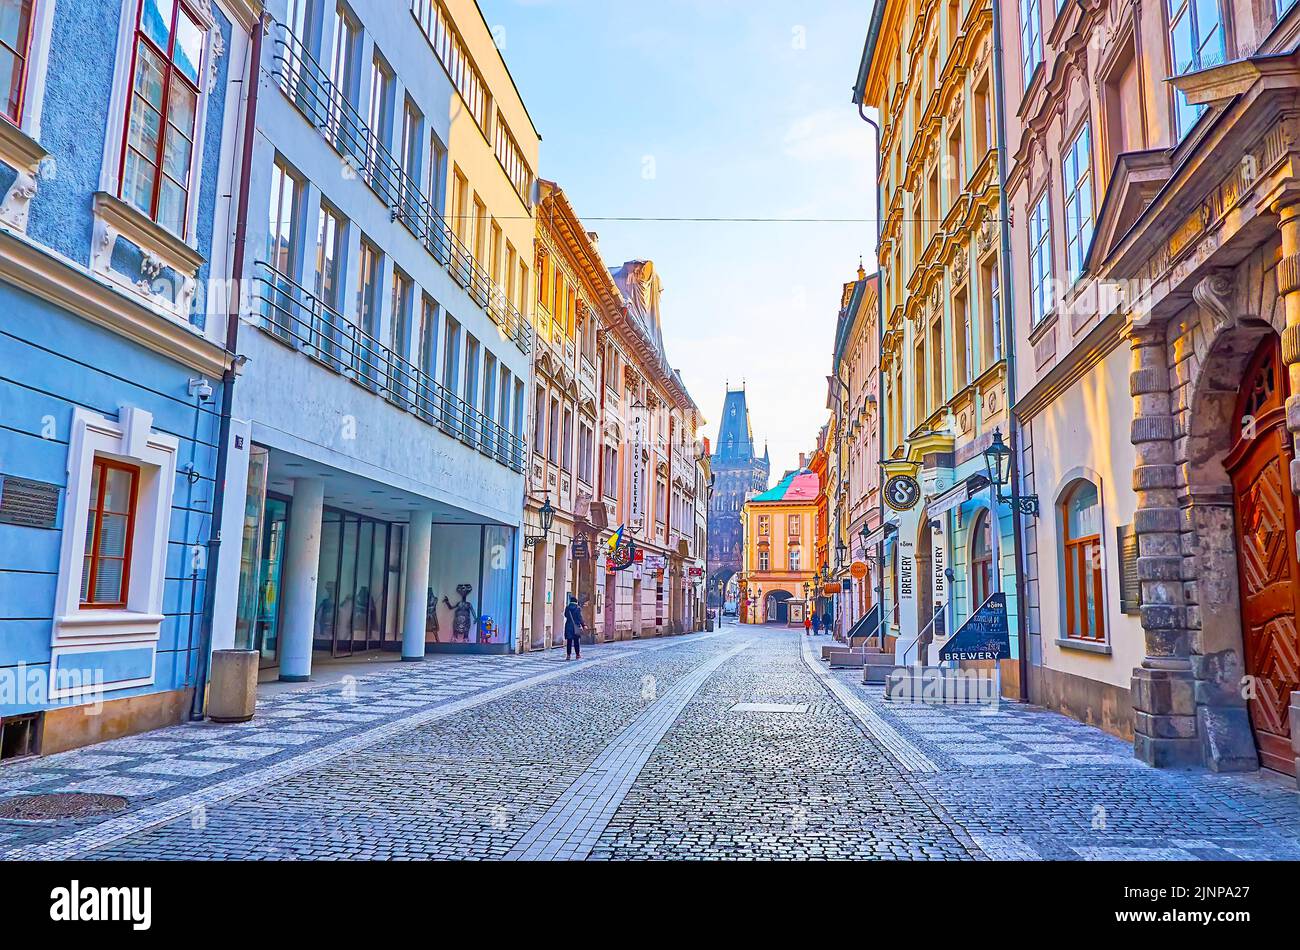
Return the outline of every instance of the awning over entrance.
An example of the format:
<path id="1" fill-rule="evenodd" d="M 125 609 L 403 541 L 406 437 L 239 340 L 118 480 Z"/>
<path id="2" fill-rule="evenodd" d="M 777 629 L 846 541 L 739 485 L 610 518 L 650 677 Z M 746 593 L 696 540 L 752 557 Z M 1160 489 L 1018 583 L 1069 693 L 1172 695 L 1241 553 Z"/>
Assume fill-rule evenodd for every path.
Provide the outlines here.
<path id="1" fill-rule="evenodd" d="M 988 485 L 988 479 L 982 475 L 976 474 L 970 476 L 957 484 L 936 496 L 930 501 L 926 510 L 929 517 L 935 517 L 958 507 L 974 497 Z"/>

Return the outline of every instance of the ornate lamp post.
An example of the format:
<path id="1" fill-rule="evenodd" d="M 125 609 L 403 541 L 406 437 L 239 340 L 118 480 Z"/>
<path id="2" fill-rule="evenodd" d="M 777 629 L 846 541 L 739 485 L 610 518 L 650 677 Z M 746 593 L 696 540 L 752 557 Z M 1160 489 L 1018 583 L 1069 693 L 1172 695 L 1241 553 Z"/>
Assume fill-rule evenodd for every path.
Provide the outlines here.
<path id="1" fill-rule="evenodd" d="M 525 535 L 523 540 L 525 545 L 529 547 L 545 541 L 553 524 L 555 510 L 550 502 L 548 493 L 539 512 L 542 530 L 541 535 Z"/>
<path id="2" fill-rule="evenodd" d="M 1012 504 L 1021 514 L 1038 517 L 1040 511 L 1039 500 L 1036 495 L 1020 495 L 1010 481 L 1011 449 L 1006 445 L 998 428 L 994 432 L 991 444 L 983 453 L 987 475 L 997 502 Z M 1010 486 L 1010 494 L 1005 494 L 1003 489 Z"/>

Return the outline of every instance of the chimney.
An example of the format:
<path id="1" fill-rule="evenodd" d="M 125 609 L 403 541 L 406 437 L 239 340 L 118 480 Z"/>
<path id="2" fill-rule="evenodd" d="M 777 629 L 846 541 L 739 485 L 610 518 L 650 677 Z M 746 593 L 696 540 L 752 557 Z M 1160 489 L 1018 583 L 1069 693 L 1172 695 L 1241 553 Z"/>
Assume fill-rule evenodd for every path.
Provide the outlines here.
<path id="1" fill-rule="evenodd" d="M 806 464 L 806 457 L 805 453 L 801 452 L 799 454 L 799 467 L 801 470 L 807 467 Z"/>

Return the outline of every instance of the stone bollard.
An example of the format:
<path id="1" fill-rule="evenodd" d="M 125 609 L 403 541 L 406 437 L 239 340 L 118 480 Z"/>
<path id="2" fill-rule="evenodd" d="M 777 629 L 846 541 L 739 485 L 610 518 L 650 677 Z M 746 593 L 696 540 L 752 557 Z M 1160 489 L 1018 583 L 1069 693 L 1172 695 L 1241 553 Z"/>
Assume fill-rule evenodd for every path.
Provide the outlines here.
<path id="1" fill-rule="evenodd" d="M 250 650 L 217 650 L 212 653 L 212 666 L 208 700 L 208 717 L 215 722 L 245 722 L 252 719 L 255 711 L 259 660 L 260 653 Z"/>

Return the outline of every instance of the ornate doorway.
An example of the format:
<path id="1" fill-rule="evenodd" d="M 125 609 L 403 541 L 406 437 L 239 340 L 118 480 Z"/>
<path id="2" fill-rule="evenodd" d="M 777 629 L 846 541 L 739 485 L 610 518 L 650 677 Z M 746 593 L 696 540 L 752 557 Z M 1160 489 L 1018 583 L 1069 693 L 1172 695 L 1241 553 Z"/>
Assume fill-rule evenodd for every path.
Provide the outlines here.
<path id="1" fill-rule="evenodd" d="M 1293 775 L 1296 771 L 1288 715 L 1291 690 L 1300 689 L 1300 638 L 1297 633 L 1297 613 L 1300 609 L 1300 572 L 1295 539 L 1300 517 L 1290 481 L 1291 439 L 1285 424 L 1287 373 L 1281 359 L 1278 337 L 1270 333 L 1258 347 L 1245 372 L 1235 415 L 1237 442 L 1224 461 L 1233 489 L 1245 669 L 1248 677 L 1248 709 L 1263 766 Z"/>

